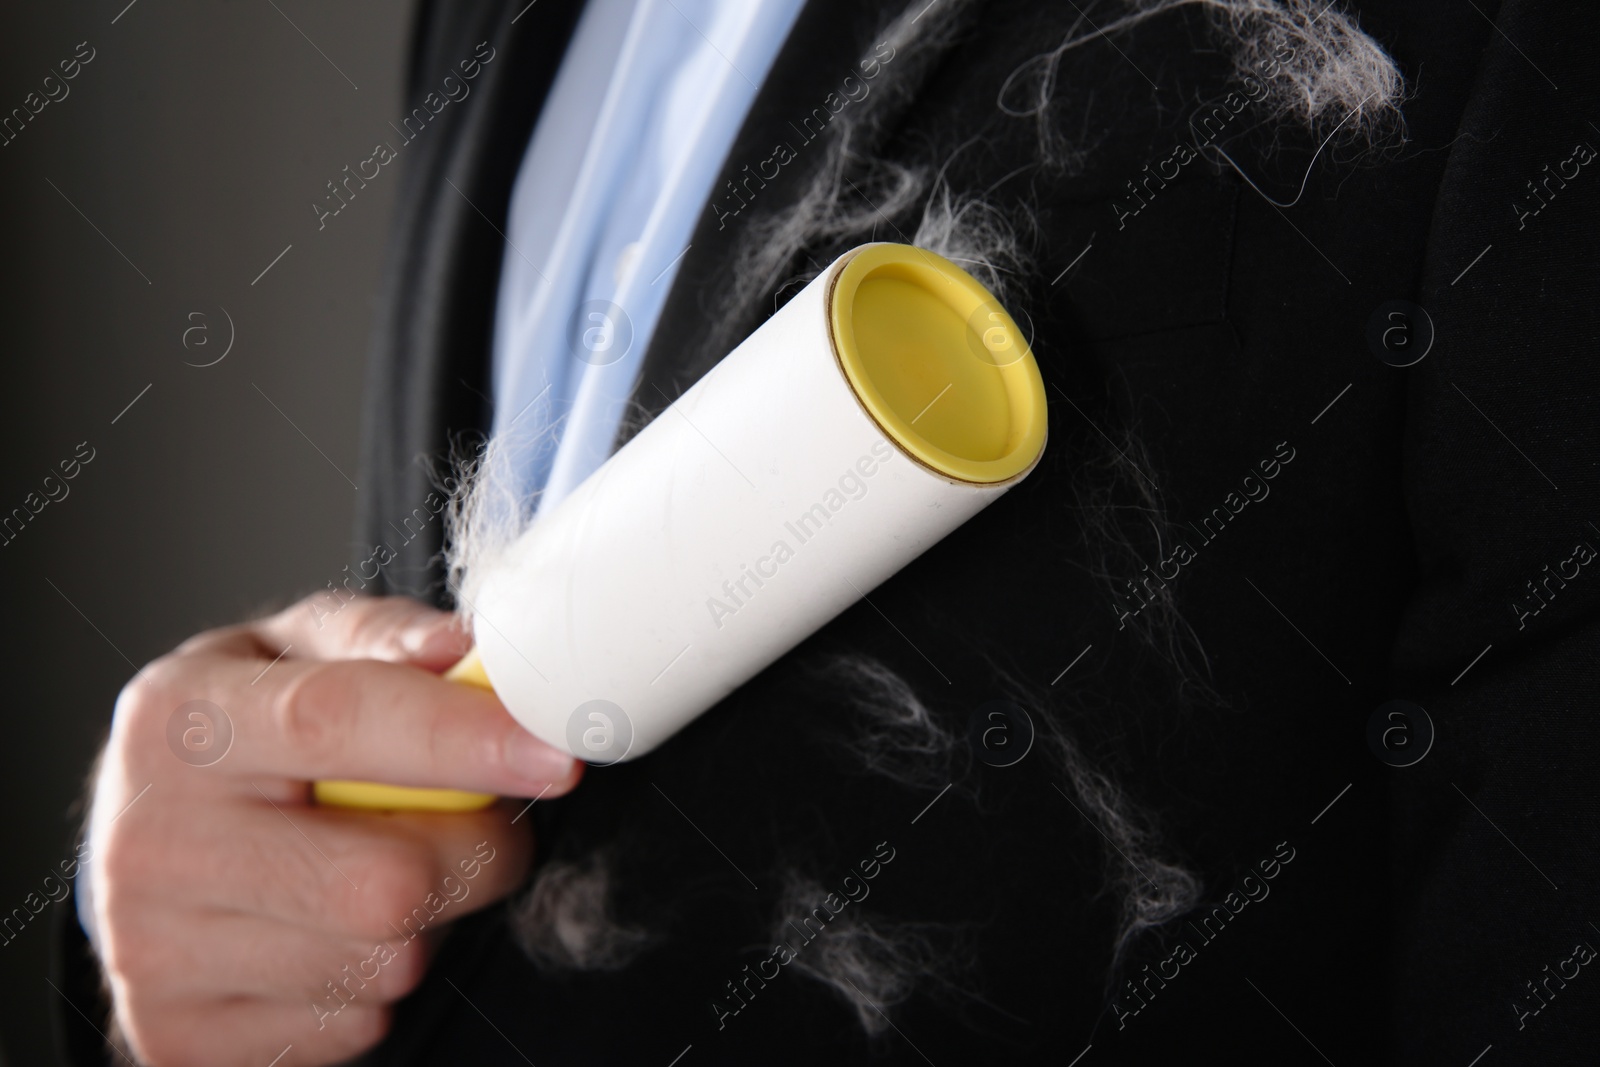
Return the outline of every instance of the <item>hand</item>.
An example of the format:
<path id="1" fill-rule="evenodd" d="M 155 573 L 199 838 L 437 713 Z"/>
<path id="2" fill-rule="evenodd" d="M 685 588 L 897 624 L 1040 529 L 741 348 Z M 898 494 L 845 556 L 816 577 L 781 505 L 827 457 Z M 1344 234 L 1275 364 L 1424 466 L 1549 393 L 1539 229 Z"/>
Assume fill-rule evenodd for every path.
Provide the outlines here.
<path id="1" fill-rule="evenodd" d="M 527 820 L 511 824 L 521 802 L 465 814 L 352 812 L 313 806 L 309 781 L 330 777 L 489 792 L 508 797 L 558 796 L 576 785 L 582 764 L 522 731 L 492 694 L 438 678 L 471 644 L 446 615 L 404 598 L 357 598 L 332 614 L 308 600 L 264 621 L 202 633 L 147 667 L 121 692 L 94 788 L 86 851 L 96 940 L 112 993 L 117 1025 L 139 1059 L 152 1066 L 266 1064 L 292 1045 L 277 1067 L 337 1063 L 376 1044 L 388 1028 L 389 1005 L 420 984 L 432 943 L 446 924 L 509 894 L 526 874 L 532 849 Z M 205 705 L 181 706 L 203 700 L 224 709 L 232 741 L 218 759 L 226 728 Z"/>

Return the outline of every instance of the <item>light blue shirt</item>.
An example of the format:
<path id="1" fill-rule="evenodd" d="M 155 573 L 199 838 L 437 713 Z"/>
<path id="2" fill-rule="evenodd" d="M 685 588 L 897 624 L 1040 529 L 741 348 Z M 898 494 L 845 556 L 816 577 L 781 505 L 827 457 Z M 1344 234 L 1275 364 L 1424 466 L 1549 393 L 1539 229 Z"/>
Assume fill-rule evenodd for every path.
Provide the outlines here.
<path id="1" fill-rule="evenodd" d="M 555 504 L 607 459 L 646 349 L 699 216 L 757 92 L 804 0 L 588 0 L 524 155 L 513 191 L 494 330 L 492 376 L 495 405 L 493 432 L 511 445 L 519 500 L 542 488 L 533 511 Z"/>

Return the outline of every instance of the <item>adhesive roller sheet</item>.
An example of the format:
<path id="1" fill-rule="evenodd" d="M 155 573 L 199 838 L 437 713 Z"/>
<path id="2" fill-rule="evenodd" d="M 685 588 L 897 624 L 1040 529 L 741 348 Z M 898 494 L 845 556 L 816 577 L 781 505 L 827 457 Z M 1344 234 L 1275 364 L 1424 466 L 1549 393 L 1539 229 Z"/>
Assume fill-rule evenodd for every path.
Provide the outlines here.
<path id="1" fill-rule="evenodd" d="M 945 258 L 904 244 L 867 244 L 842 255 L 555 507 L 537 517 L 483 582 L 471 611 L 483 676 L 519 723 L 539 738 L 594 764 L 643 757 L 1004 493 L 1036 466 L 1046 440 L 1046 402 L 1038 365 L 1012 319 L 981 284 Z M 383 804 L 318 792 L 324 800 L 363 806 L 405 806 L 391 798 Z"/>

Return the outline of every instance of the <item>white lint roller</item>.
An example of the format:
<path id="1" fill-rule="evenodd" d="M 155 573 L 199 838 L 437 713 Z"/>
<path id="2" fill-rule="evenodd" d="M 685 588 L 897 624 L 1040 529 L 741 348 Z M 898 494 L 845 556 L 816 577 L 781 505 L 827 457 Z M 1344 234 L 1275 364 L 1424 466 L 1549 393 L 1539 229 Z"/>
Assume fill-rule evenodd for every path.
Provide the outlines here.
<path id="1" fill-rule="evenodd" d="M 876 243 L 843 254 L 563 500 L 536 518 L 479 582 L 472 627 L 477 646 L 451 676 L 492 688 L 519 723 L 544 741 L 591 763 L 608 764 L 646 755 L 1004 493 L 1035 468 L 1046 441 L 1046 400 L 1038 367 L 1017 325 L 986 289 L 962 269 L 934 253 L 902 244 Z M 492 798 L 452 791 L 322 781 L 318 800 L 348 807 L 461 809 L 482 806 Z"/>

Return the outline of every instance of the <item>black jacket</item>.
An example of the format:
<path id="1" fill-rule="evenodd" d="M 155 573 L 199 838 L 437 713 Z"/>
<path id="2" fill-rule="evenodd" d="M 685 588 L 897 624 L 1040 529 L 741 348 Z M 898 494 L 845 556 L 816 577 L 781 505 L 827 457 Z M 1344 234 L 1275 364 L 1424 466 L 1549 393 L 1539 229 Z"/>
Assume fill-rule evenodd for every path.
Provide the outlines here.
<path id="1" fill-rule="evenodd" d="M 1006 76 L 1089 19 L 1106 25 L 1122 8 L 993 0 L 937 56 L 896 56 L 916 90 L 861 156 L 948 167 L 949 185 L 1031 218 L 1035 267 L 1011 299 L 1028 324 L 1051 399 L 1048 455 L 1029 480 L 648 758 L 591 772 L 571 797 L 535 807 L 545 862 L 611 855 L 617 918 L 654 934 L 653 945 L 623 970 L 575 975 L 537 969 L 511 940 L 502 908 L 463 921 L 371 1064 L 604 1063 L 1143 1063 L 1214 1054 L 1233 1063 L 1471 1063 L 1590 1063 L 1600 977 L 1567 963 L 1579 942 L 1600 946 L 1593 748 L 1597 577 L 1574 545 L 1600 545 L 1594 233 L 1600 188 L 1586 169 L 1529 192 L 1600 135 L 1592 57 L 1600 16 L 1590 5 L 1362 3 L 1358 21 L 1397 58 L 1409 88 L 1405 146 L 1364 154 L 1242 116 L 1229 170 L 1198 159 L 1170 181 L 1128 189 L 1189 134 L 1189 118 L 1233 87 L 1216 35 L 1188 8 L 1068 54 L 1049 116 L 1087 152 L 1075 167 L 1039 167 L 1032 123 L 995 106 Z M 474 87 L 409 146 L 394 253 L 371 361 L 361 538 L 387 544 L 432 489 L 422 458 L 443 456 L 454 434 L 486 426 L 486 367 L 504 223 L 514 172 L 580 6 L 571 0 L 428 3 L 411 58 L 408 100 L 419 101 L 484 40 L 496 50 Z M 894 854 L 856 910 L 936 961 L 870 1040 L 845 998 L 788 966 L 737 1005 L 727 988 L 769 955 L 786 871 L 829 888 L 883 849 Z M 694 381 L 746 228 L 792 205 L 822 153 L 808 149 L 734 219 L 707 205 L 650 347 L 636 399 L 647 416 Z M 810 0 L 724 164 L 728 180 L 762 158 L 867 55 L 899 3 Z M 953 734 L 997 698 L 1030 708 L 1040 740 L 1015 766 L 991 767 L 964 744 L 877 774 L 857 697 L 825 667 L 842 655 L 870 656 L 898 675 Z M 1150 852 L 1196 874 L 1197 910 L 1132 940 L 1113 965 L 1120 878 L 1134 877 L 1056 754 L 1064 750 L 1117 783 L 1129 811 L 1152 812 Z M 385 571 L 386 588 L 443 598 L 433 523 Z M 1156 627 L 1126 586 L 1161 573 L 1183 619 Z M 853 240 L 805 250 L 796 276 L 827 262 Z M 884 222 L 879 238 L 912 232 L 921 206 Z M 1169 519 L 1158 543 L 1143 510 L 1155 496 Z"/>

